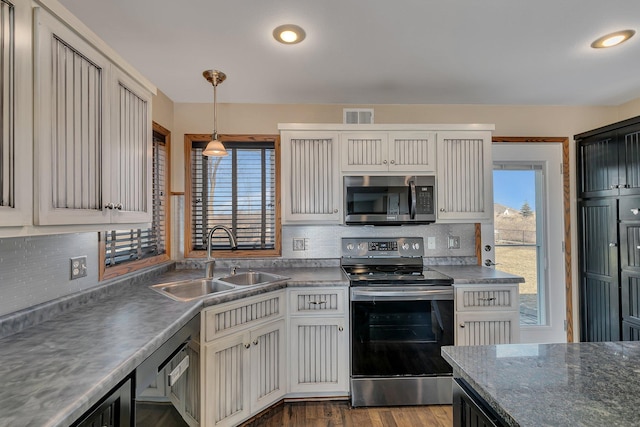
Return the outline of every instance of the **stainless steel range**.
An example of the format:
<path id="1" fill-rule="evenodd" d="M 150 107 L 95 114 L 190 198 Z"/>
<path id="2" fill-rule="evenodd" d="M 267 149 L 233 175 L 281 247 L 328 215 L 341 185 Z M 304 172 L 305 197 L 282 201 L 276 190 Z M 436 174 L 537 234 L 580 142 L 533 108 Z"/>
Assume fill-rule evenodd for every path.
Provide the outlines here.
<path id="1" fill-rule="evenodd" d="M 350 280 L 351 406 L 384 406 L 442 404 L 451 404 L 452 370 L 440 355 L 440 347 L 454 344 L 454 311 L 452 279 L 442 274 L 424 267 L 423 262 L 424 251 L 422 238 L 343 238 L 341 265 Z"/>

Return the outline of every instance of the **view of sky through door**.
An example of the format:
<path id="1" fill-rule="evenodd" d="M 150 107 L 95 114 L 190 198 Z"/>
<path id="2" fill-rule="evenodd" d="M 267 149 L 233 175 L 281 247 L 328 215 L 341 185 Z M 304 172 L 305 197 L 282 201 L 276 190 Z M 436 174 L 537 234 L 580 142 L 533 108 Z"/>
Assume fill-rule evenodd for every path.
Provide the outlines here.
<path id="1" fill-rule="evenodd" d="M 539 197 L 536 193 L 537 183 L 541 181 L 541 169 L 531 165 L 496 163 L 494 167 L 494 208 L 495 252 L 497 268 L 503 271 L 525 277 L 525 283 L 519 285 L 520 297 L 520 323 L 524 325 L 536 325 L 541 324 L 541 288 L 540 283 L 543 278 L 538 275 L 541 245 L 538 230 L 539 215 L 537 211 Z"/>

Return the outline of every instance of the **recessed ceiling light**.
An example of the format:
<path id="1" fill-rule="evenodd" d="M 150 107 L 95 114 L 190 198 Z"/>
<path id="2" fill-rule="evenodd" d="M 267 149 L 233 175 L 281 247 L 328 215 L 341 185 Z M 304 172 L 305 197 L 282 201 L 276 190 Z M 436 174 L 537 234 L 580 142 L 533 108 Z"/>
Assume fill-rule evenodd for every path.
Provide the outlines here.
<path id="1" fill-rule="evenodd" d="M 606 48 L 615 46 L 620 44 L 632 37 L 636 32 L 633 30 L 624 30 L 622 31 L 614 32 L 601 37 L 594 41 L 591 45 L 592 48 Z"/>
<path id="2" fill-rule="evenodd" d="M 296 25 L 289 24 L 279 26 L 274 29 L 273 34 L 274 38 L 279 42 L 285 44 L 294 44 L 299 43 L 305 39 L 306 35 L 304 30 L 300 27 Z"/>

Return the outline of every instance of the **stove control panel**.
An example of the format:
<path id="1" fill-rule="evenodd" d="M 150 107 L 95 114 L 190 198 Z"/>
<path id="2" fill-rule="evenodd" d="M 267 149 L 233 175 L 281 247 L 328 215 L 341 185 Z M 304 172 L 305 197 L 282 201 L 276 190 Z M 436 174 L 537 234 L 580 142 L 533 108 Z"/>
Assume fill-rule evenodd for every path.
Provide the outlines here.
<path id="1" fill-rule="evenodd" d="M 420 257 L 424 256 L 424 250 L 423 239 L 420 237 L 411 237 L 409 238 L 342 238 L 342 257 L 349 257 Z"/>

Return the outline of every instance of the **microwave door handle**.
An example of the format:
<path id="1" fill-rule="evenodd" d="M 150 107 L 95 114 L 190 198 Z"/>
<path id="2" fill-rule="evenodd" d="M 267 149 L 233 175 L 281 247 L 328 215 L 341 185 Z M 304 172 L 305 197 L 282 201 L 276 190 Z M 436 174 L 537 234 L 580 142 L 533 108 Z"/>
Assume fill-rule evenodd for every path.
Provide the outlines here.
<path id="1" fill-rule="evenodd" d="M 410 217 L 411 219 L 415 219 L 416 211 L 416 188 L 415 183 L 412 179 L 410 182 L 409 180 L 410 192 Z"/>

